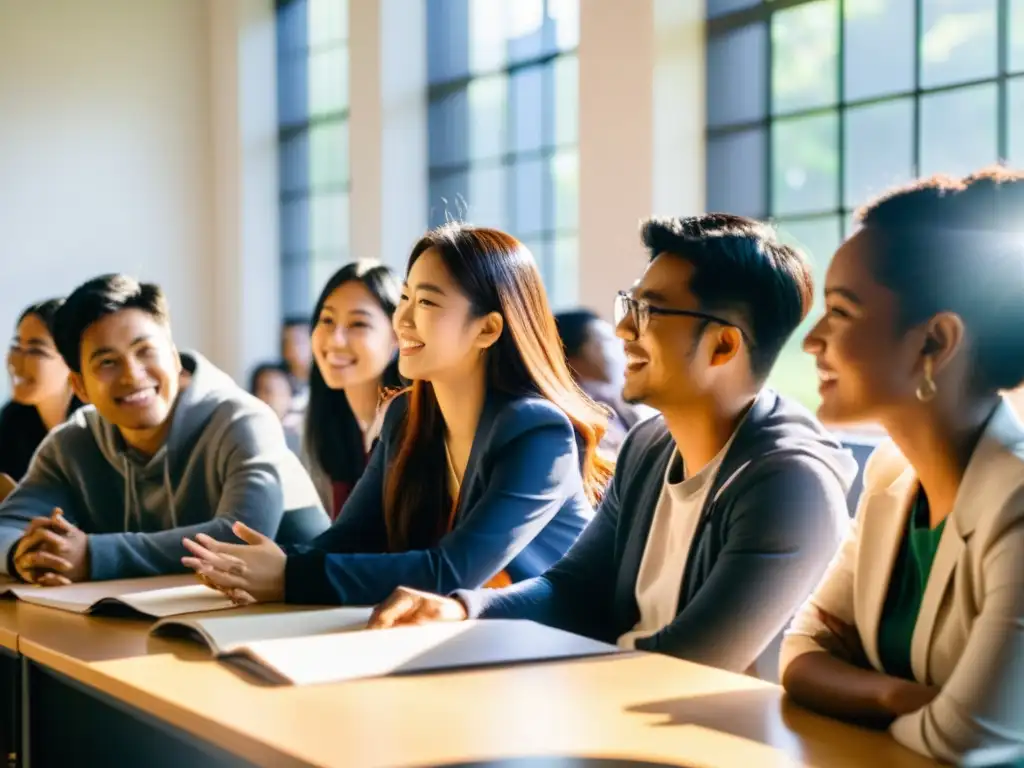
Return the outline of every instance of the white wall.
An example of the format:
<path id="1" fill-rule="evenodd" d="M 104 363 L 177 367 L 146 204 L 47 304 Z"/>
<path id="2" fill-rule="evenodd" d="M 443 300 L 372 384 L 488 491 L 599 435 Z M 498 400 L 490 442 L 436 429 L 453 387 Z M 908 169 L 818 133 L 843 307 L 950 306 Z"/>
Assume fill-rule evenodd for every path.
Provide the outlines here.
<path id="1" fill-rule="evenodd" d="M 211 324 L 203 338 L 208 355 L 243 384 L 253 363 L 279 358 L 280 313 L 279 203 L 277 150 L 275 20 L 273 0 L 203 0 L 210 12 L 209 39 L 211 66 L 209 74 L 213 148 L 213 236 Z"/>
<path id="2" fill-rule="evenodd" d="M 350 105 L 351 239 L 353 257 L 378 259 L 403 275 L 410 249 L 428 227 L 427 86 L 426 3 L 407 0 L 349 0 Z"/>
<path id="3" fill-rule="evenodd" d="M 3 0 L 0 13 L 0 338 L 6 338 L 21 307 L 35 300 L 65 293 L 84 280 L 103 272 L 122 271 L 162 285 L 170 298 L 175 334 L 180 346 L 200 349 L 237 377 L 258 358 L 276 354 L 278 318 L 274 14 L 271 0 Z M 0 395 L 7 393 L 7 377 L 0 374 Z"/>
<path id="4" fill-rule="evenodd" d="M 5 2 L 0 12 L 0 224 L 0 335 L 7 335 L 20 308 L 32 300 L 65 293 L 88 277 L 107 271 L 123 271 L 163 285 L 170 299 L 179 344 L 203 346 L 209 303 L 207 272 L 211 254 L 209 115 L 204 0 L 37 0 L 33 2 Z"/>
<path id="5" fill-rule="evenodd" d="M 610 317 L 616 291 L 629 288 L 646 267 L 647 259 L 638 235 L 640 220 L 656 214 L 683 216 L 702 213 L 704 205 L 704 0 L 581 0 L 579 55 L 580 254 L 579 295 L 581 304 Z"/>

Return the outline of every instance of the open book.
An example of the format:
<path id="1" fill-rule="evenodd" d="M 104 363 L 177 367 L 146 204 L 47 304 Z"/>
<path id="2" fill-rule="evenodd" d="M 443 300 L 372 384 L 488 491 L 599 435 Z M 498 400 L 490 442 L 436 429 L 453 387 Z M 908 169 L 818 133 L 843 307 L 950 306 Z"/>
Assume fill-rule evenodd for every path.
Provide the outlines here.
<path id="1" fill-rule="evenodd" d="M 215 611 L 233 607 L 233 603 L 221 593 L 197 582 L 195 575 L 175 575 L 146 578 L 77 583 L 65 586 L 47 587 L 10 582 L 0 585 L 0 595 L 13 596 L 25 602 L 81 614 L 104 612 L 124 612 L 128 610 L 151 617 L 159 618 L 189 613 Z"/>
<path id="2" fill-rule="evenodd" d="M 618 653 L 617 647 L 524 620 L 475 620 L 459 622 L 443 622 L 381 630 L 365 630 L 370 608 L 344 608 L 298 613 L 160 620 L 150 631 L 160 635 L 187 635 L 208 645 L 216 659 L 245 670 L 269 682 L 298 685 L 331 682 L 434 670 L 487 666 Z"/>
<path id="3" fill-rule="evenodd" d="M 201 616 L 168 617 L 160 620 L 150 628 L 150 635 L 184 637 L 205 644 L 215 658 L 229 654 L 248 644 L 260 641 L 319 635 L 365 629 L 373 608 L 353 607 L 299 611 L 274 611 L 274 606 L 267 605 L 267 612 Z"/>

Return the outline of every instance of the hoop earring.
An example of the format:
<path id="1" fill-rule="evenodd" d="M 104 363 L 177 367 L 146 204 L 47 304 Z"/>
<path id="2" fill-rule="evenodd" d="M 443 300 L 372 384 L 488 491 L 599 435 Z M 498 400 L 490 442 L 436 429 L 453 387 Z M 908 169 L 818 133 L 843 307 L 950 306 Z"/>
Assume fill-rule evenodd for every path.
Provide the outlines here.
<path id="1" fill-rule="evenodd" d="M 924 363 L 923 380 L 916 390 L 915 395 L 920 402 L 925 403 L 933 400 L 937 393 L 938 389 L 933 377 L 933 361 L 931 357 L 926 357 Z"/>

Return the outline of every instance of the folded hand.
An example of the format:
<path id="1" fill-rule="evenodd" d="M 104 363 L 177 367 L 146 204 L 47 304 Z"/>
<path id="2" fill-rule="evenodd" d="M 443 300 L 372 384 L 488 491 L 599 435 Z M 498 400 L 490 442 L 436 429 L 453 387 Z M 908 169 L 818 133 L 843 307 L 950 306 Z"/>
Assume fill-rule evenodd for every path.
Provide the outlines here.
<path id="1" fill-rule="evenodd" d="M 240 522 L 236 522 L 231 530 L 246 544 L 231 544 L 218 541 L 204 534 L 198 534 L 195 540 L 185 538 L 182 543 L 193 556 L 182 557 L 182 563 L 196 572 L 202 582 L 222 592 L 238 604 L 284 601 L 285 567 L 287 557 L 283 550 L 270 539 Z"/>
<path id="2" fill-rule="evenodd" d="M 834 655 L 862 669 L 871 669 L 871 665 L 867 659 L 857 627 L 847 623 L 817 607 L 817 615 L 820 622 L 826 626 L 830 634 L 829 638 L 822 640 L 828 649 Z"/>
<path id="3" fill-rule="evenodd" d="M 16 575 L 24 581 L 45 586 L 58 586 L 87 580 L 90 572 L 88 538 L 84 532 L 65 518 L 61 510 L 56 507 L 50 517 L 42 517 L 33 519 L 16 545 L 13 560 Z"/>

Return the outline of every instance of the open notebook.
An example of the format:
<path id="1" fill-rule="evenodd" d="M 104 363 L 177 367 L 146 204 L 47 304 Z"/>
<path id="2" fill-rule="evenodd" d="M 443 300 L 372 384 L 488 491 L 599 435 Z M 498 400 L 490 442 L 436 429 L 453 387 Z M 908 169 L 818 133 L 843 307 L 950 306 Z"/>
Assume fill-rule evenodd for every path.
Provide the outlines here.
<path id="1" fill-rule="evenodd" d="M 25 602 L 82 614 L 131 611 L 156 618 L 199 612 L 215 611 L 233 607 L 232 602 L 219 592 L 198 583 L 194 575 L 174 575 L 148 578 L 78 583 L 65 586 L 47 587 L 10 582 L 0 585 L 0 595 L 13 596 Z"/>
<path id="2" fill-rule="evenodd" d="M 269 682 L 297 685 L 332 682 L 432 670 L 487 666 L 617 653 L 616 647 L 524 620 L 484 620 L 435 623 L 382 630 L 365 630 L 370 608 L 343 608 L 293 613 L 252 616 L 241 615 L 168 619 L 157 622 L 149 632 L 159 635 L 186 635 L 207 645 L 216 659 L 243 669 Z"/>

